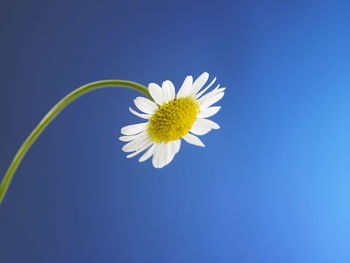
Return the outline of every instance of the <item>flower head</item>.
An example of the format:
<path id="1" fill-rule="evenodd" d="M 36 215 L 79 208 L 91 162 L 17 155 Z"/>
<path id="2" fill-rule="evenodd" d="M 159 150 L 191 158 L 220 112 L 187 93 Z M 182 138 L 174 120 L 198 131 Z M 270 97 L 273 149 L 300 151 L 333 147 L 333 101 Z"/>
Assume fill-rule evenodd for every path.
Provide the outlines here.
<path id="1" fill-rule="evenodd" d="M 161 168 L 170 163 L 174 157 L 179 151 L 182 139 L 191 144 L 204 147 L 204 143 L 195 135 L 203 135 L 214 129 L 219 129 L 219 125 L 207 118 L 212 116 L 220 110 L 220 106 L 211 106 L 223 98 L 225 88 L 220 88 L 220 85 L 208 93 L 204 94 L 213 84 L 216 78 L 206 87 L 202 89 L 208 80 L 209 74 L 205 72 L 201 75 L 193 82 L 192 76 L 187 76 L 177 94 L 175 94 L 175 89 L 172 82 L 168 80 L 163 82 L 161 87 L 154 83 L 150 83 L 148 87 L 149 92 L 154 101 L 148 99 L 143 97 L 137 97 L 134 101 L 135 105 L 142 113 L 137 112 L 131 108 L 128 109 L 138 117 L 149 120 L 147 122 L 126 126 L 121 129 L 122 136 L 119 139 L 128 143 L 121 149 L 125 152 L 131 152 L 126 158 L 131 158 L 144 151 L 146 151 L 139 159 L 140 163 L 153 156 L 152 163 L 155 168 Z"/>

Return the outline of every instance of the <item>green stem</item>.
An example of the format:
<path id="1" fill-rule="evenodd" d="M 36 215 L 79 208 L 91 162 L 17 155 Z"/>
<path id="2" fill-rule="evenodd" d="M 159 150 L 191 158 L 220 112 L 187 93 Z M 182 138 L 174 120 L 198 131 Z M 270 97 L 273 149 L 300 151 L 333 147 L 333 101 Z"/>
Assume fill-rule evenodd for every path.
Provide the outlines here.
<path id="1" fill-rule="evenodd" d="M 66 96 L 55 105 L 44 117 L 24 142 L 16 154 L 1 183 L 0 188 L 0 206 L 2 202 L 10 184 L 15 172 L 26 153 L 31 146 L 36 140 L 43 131 L 49 124 L 65 107 L 78 98 L 83 95 L 91 91 L 102 88 L 109 87 L 114 87 L 114 86 L 130 88 L 138 91 L 144 94 L 146 97 L 151 98 L 146 87 L 140 84 L 134 82 L 122 80 L 104 80 L 87 84 L 75 90 Z"/>

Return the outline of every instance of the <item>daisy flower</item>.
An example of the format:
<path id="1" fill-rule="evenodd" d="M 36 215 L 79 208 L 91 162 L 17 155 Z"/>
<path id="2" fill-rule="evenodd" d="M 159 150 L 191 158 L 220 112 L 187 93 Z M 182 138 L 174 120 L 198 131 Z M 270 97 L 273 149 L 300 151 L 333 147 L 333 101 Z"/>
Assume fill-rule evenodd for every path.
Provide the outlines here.
<path id="1" fill-rule="evenodd" d="M 122 128 L 120 140 L 128 143 L 122 147 L 122 151 L 131 153 L 126 158 L 131 158 L 144 151 L 147 151 L 139 158 L 139 162 L 145 161 L 152 156 L 152 163 L 155 168 L 161 168 L 170 163 L 179 151 L 182 139 L 191 144 L 198 146 L 204 147 L 204 143 L 195 135 L 203 135 L 207 133 L 211 130 L 220 128 L 218 124 L 208 119 L 220 110 L 220 106 L 211 106 L 223 98 L 225 88 L 221 88 L 218 84 L 215 89 L 205 94 L 205 92 L 215 83 L 216 77 L 206 88 L 202 89 L 208 80 L 209 74 L 205 72 L 201 75 L 193 82 L 192 76 L 187 76 L 177 94 L 175 94 L 175 89 L 173 83 L 167 80 L 162 83 L 162 87 L 154 83 L 150 83 L 148 87 L 149 92 L 154 101 L 152 101 L 144 97 L 138 97 L 134 100 L 135 106 L 143 113 L 140 113 L 129 107 L 130 112 L 139 117 L 148 121 L 146 122 L 130 125 Z"/>

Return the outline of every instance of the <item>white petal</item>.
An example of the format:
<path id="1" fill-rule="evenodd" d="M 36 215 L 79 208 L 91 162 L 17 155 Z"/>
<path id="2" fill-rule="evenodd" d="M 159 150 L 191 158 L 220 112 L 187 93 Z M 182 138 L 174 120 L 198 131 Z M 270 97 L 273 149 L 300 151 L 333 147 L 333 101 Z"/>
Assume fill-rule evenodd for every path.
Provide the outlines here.
<path id="1" fill-rule="evenodd" d="M 129 111 L 133 114 L 141 118 L 145 119 L 149 119 L 151 116 L 152 115 L 146 114 L 142 114 L 137 112 L 130 107 L 129 106 Z"/>
<path id="2" fill-rule="evenodd" d="M 217 93 L 225 91 L 227 89 L 224 87 L 222 88 L 220 88 L 216 89 Z"/>
<path id="3" fill-rule="evenodd" d="M 164 148 L 165 144 L 163 143 L 158 143 L 155 145 L 154 152 L 152 160 L 152 163 L 155 168 L 161 168 L 164 156 L 163 151 L 164 153 L 165 146 Z"/>
<path id="4" fill-rule="evenodd" d="M 141 111 L 145 113 L 152 114 L 158 109 L 158 106 L 152 101 L 146 98 L 142 97 L 137 97 L 134 101 L 135 104 L 137 108 Z"/>
<path id="5" fill-rule="evenodd" d="M 164 81 L 162 85 L 163 95 L 164 100 L 166 103 L 170 101 L 170 100 L 174 100 L 175 96 L 175 88 L 172 82 L 168 80 L 166 81 Z"/>
<path id="6" fill-rule="evenodd" d="M 134 140 L 129 142 L 122 147 L 122 151 L 126 152 L 130 152 L 134 151 L 135 148 L 140 148 L 141 143 L 145 140 L 145 136 L 142 136 L 142 138 L 138 138 Z"/>
<path id="7" fill-rule="evenodd" d="M 123 136 L 119 137 L 119 140 L 122 141 L 126 142 L 131 141 L 143 135 L 144 135 L 144 133 L 140 133 L 136 135 Z"/>
<path id="8" fill-rule="evenodd" d="M 197 118 L 206 118 L 210 117 L 214 115 L 219 111 L 221 107 L 219 106 L 213 106 L 215 107 L 210 107 L 203 110 L 197 115 Z"/>
<path id="9" fill-rule="evenodd" d="M 165 166 L 169 164 L 173 159 L 176 153 L 175 150 L 176 152 L 176 145 L 175 141 L 172 141 L 167 143 L 167 151 L 166 160 L 163 166 Z"/>
<path id="10" fill-rule="evenodd" d="M 152 144 L 152 143 L 150 140 L 148 143 L 133 153 L 130 154 L 125 157 L 130 158 L 131 158 L 135 156 L 141 152 L 145 150 L 151 146 Z"/>
<path id="11" fill-rule="evenodd" d="M 221 85 L 218 85 L 217 87 L 200 98 L 196 100 L 198 101 L 196 102 L 200 103 L 209 98 L 210 98 L 224 90 L 226 89 L 224 88 L 219 88 L 221 89 L 217 88 Z"/>
<path id="12" fill-rule="evenodd" d="M 216 76 L 209 85 L 204 89 L 195 95 L 196 98 L 198 98 L 208 90 L 213 84 L 216 80 Z M 218 87 L 221 85 L 216 86 Z"/>
<path id="13" fill-rule="evenodd" d="M 196 119 L 195 123 L 193 123 L 201 127 L 207 127 L 211 129 L 218 129 L 221 127 L 218 124 L 211 120 L 207 119 Z"/>
<path id="14" fill-rule="evenodd" d="M 167 162 L 164 164 L 166 165 L 170 163 L 174 157 L 179 151 L 181 146 L 181 139 L 177 139 L 179 140 L 169 142 L 168 144 L 170 145 L 169 149 L 169 153 Z"/>
<path id="15" fill-rule="evenodd" d="M 204 85 L 207 81 L 209 77 L 209 74 L 206 72 L 205 72 L 199 76 L 194 82 L 192 86 L 192 94 L 190 95 L 195 96 L 198 92 Z"/>
<path id="16" fill-rule="evenodd" d="M 203 127 L 199 125 L 195 124 L 197 123 L 195 122 L 190 130 L 190 132 L 196 135 L 204 135 L 208 133 L 211 129 L 212 128 L 207 127 Z M 196 120 L 200 120 L 202 119 L 198 119 Z"/>
<path id="17" fill-rule="evenodd" d="M 218 124 L 210 120 L 206 119 L 196 119 L 190 131 L 190 132 L 195 134 L 198 135 L 203 135 L 207 133 L 212 129 L 219 129 L 220 127 Z"/>
<path id="18" fill-rule="evenodd" d="M 147 128 L 147 124 L 149 123 L 145 122 L 147 123 L 140 123 L 127 126 L 126 126 L 121 129 L 121 133 L 124 135 L 134 135 L 139 133 L 143 131 Z"/>
<path id="19" fill-rule="evenodd" d="M 139 158 L 139 162 L 141 162 L 145 161 L 153 155 L 154 151 L 155 144 L 154 144 Z"/>
<path id="20" fill-rule="evenodd" d="M 206 100 L 199 104 L 200 109 L 202 110 L 211 106 L 223 98 L 224 94 L 224 92 L 223 92 L 216 94 L 212 97 L 211 98 Z"/>
<path id="21" fill-rule="evenodd" d="M 175 146 L 175 153 L 176 155 L 179 151 L 181 146 L 181 140 L 179 139 L 174 142 Z"/>
<path id="22" fill-rule="evenodd" d="M 158 168 L 158 164 L 159 152 L 159 143 L 155 143 L 157 144 L 154 144 L 153 156 L 152 161 L 152 165 L 156 168 Z"/>
<path id="23" fill-rule="evenodd" d="M 153 159 L 152 162 L 154 167 L 157 168 L 163 168 L 170 160 L 169 156 L 170 154 L 170 144 L 160 143 L 159 142 L 156 146 L 156 148 L 154 151 Z"/>
<path id="24" fill-rule="evenodd" d="M 164 99 L 162 89 L 160 86 L 154 83 L 150 83 L 148 87 L 148 90 L 150 94 L 154 100 L 157 104 L 162 105 L 164 103 Z"/>
<path id="25" fill-rule="evenodd" d="M 123 146 L 122 149 L 122 151 L 127 152 L 131 152 L 136 151 L 140 149 L 150 142 L 150 140 L 148 136 L 146 135 L 142 136 L 141 136 Z"/>
<path id="26" fill-rule="evenodd" d="M 187 134 L 182 138 L 185 140 L 185 141 L 191 144 L 198 146 L 204 147 L 204 145 L 200 139 L 196 136 L 189 133 Z"/>
<path id="27" fill-rule="evenodd" d="M 177 94 L 177 98 L 186 97 L 190 95 L 192 91 L 192 83 L 193 81 L 192 76 L 187 76 L 184 81 L 180 89 Z"/>
<path id="28" fill-rule="evenodd" d="M 168 163 L 169 159 L 170 151 L 171 151 L 171 147 L 170 145 L 172 144 L 166 143 L 168 144 L 163 143 L 165 144 L 161 147 L 163 148 L 162 151 L 161 159 L 160 164 L 161 168 L 162 168 Z"/>

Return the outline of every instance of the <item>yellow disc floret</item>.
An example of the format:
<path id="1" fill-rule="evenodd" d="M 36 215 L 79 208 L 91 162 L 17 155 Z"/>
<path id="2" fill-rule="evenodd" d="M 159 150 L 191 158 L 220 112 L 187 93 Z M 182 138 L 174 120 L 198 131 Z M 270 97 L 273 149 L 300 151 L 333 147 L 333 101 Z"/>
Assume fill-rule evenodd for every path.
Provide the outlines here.
<path id="1" fill-rule="evenodd" d="M 163 142 L 166 143 L 170 141 L 176 140 L 183 137 L 188 133 L 196 119 L 197 115 L 200 110 L 198 103 L 188 97 L 186 98 L 181 98 L 170 101 L 162 105 L 156 110 L 154 114 L 150 119 L 148 125 L 148 131 L 147 129 L 149 135 L 155 143 Z"/>

